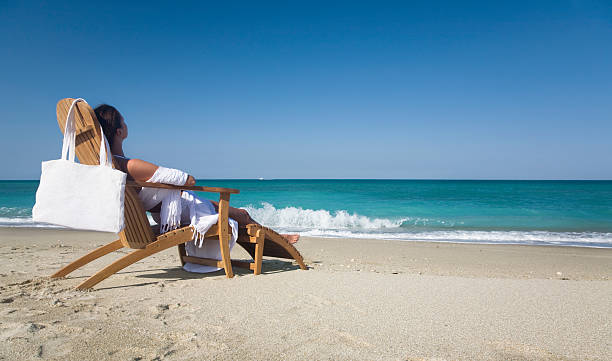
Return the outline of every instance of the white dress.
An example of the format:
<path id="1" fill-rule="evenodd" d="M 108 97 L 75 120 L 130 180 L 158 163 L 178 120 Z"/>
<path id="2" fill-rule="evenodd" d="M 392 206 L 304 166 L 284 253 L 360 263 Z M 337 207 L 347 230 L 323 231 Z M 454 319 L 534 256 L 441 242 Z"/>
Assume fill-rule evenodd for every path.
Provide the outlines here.
<path id="1" fill-rule="evenodd" d="M 203 234 L 213 225 L 218 222 L 218 214 L 210 201 L 198 198 L 192 191 L 183 191 L 181 194 L 181 224 L 188 224 L 197 225 L 197 229 Z M 206 240 L 200 241 L 196 239 L 188 242 L 184 245 L 188 256 L 221 260 L 221 252 L 218 240 Z M 190 263 L 186 263 L 183 267 L 187 272 L 203 273 L 212 272 L 220 270 L 221 268 Z M 230 251 L 235 244 L 238 236 L 238 224 L 234 219 L 229 219 L 230 226 L 232 233 L 229 244 Z M 160 220 L 159 213 L 151 213 L 154 220 L 159 224 Z"/>

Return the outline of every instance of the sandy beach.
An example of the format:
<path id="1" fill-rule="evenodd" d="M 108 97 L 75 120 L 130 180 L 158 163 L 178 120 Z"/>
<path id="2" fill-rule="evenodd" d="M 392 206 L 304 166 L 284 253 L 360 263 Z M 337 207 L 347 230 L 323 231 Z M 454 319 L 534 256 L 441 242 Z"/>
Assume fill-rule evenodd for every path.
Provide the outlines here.
<path id="1" fill-rule="evenodd" d="M 117 251 L 78 270 L 65 279 L 51 280 L 48 275 L 91 249 L 114 239 L 105 233 L 19 228 L 0 228 L 0 360 L 44 359 L 53 360 L 234 360 L 239 359 L 300 360 L 612 360 L 612 249 L 535 246 L 428 243 L 372 240 L 303 238 L 297 246 L 311 268 L 305 272 L 286 260 L 264 260 L 264 275 L 256 276 L 236 268 L 236 277 L 228 280 L 222 272 L 203 275 L 186 273 L 180 268 L 176 249 L 168 250 L 129 267 L 101 283 L 91 292 L 74 291 L 76 284 L 128 250 Z M 247 258 L 247 254 L 237 247 L 232 253 L 234 258 Z"/>

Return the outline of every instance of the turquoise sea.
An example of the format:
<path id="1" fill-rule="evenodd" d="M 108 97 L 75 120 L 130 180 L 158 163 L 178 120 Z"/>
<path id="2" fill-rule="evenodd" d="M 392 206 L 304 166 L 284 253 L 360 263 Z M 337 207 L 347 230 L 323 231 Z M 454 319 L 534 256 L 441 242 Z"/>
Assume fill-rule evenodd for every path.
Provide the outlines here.
<path id="1" fill-rule="evenodd" d="M 612 181 L 527 181 L 431 180 L 199 180 L 198 185 L 238 188 L 242 193 L 232 196 L 230 205 L 246 208 L 257 221 L 285 232 L 296 232 L 308 236 L 335 237 L 355 237 L 426 241 L 561 245 L 603 247 L 612 247 Z M 0 227 L 49 227 L 50 225 L 34 223 L 31 218 L 31 209 L 34 203 L 38 181 L 0 181 Z M 201 197 L 216 198 L 212 193 L 200 193 Z"/>

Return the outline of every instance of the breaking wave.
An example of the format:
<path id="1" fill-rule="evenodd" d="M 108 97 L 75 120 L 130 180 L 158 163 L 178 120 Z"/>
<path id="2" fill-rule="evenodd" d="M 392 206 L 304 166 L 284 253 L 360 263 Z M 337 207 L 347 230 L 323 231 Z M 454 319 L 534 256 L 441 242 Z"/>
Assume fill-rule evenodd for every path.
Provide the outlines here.
<path id="1" fill-rule="evenodd" d="M 451 222 L 430 219 L 406 217 L 394 219 L 380 218 L 372 218 L 343 210 L 332 212 L 323 209 L 319 210 L 305 209 L 297 207 L 276 208 L 268 203 L 262 203 L 260 208 L 251 205 L 244 207 L 258 222 L 277 229 L 282 232 L 296 232 L 303 236 L 339 238 L 354 238 L 387 239 L 414 241 L 465 243 L 502 244 L 557 245 L 595 247 L 612 247 L 612 233 L 598 232 L 573 232 L 470 230 L 448 229 L 457 226 Z M 431 230 L 435 227 L 440 229 Z"/>
<path id="2" fill-rule="evenodd" d="M 289 207 L 278 209 L 268 203 L 262 203 L 262 207 L 258 208 L 251 206 L 244 207 L 254 219 L 261 223 L 272 227 L 287 228 L 298 230 L 323 229 L 356 229 L 373 230 L 399 228 L 409 218 L 403 218 L 395 220 L 383 218 L 371 218 L 342 210 L 332 213 L 326 210 L 316 210 L 293 207 Z"/>

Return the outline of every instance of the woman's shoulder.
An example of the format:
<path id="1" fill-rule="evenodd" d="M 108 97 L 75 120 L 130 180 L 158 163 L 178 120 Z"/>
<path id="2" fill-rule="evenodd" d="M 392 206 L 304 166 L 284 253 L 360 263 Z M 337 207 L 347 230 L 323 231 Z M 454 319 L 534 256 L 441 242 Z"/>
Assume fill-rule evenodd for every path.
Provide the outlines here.
<path id="1" fill-rule="evenodd" d="M 127 168 L 127 164 L 130 159 L 124 156 L 118 155 L 113 155 L 114 161 L 116 168 L 125 173 L 128 173 Z"/>

